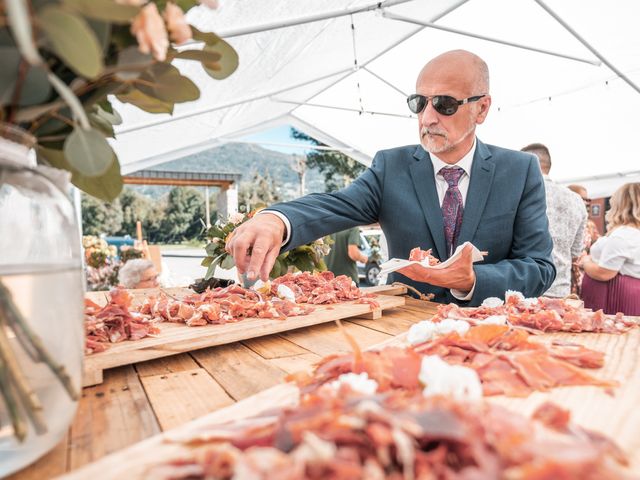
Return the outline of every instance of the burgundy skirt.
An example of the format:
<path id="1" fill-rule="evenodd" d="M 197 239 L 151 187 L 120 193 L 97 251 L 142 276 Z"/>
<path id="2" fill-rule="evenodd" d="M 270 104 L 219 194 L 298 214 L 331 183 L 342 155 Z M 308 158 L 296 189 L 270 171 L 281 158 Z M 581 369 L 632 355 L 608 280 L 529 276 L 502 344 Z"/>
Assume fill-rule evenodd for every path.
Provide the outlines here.
<path id="1" fill-rule="evenodd" d="M 640 279 L 634 277 L 618 274 L 612 279 L 606 282 L 595 280 L 585 274 L 582 283 L 582 297 L 585 307 L 595 310 L 601 309 L 607 314 L 614 314 L 621 312 L 627 315 L 640 315 Z"/>

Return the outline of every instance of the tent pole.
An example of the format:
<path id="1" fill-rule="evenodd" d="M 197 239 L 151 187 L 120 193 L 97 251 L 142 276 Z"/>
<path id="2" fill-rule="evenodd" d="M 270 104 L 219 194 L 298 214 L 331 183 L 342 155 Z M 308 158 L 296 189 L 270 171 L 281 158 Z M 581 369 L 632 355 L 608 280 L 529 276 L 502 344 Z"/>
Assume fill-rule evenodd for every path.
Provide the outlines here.
<path id="1" fill-rule="evenodd" d="M 394 85 L 366 67 L 362 67 L 363 71 L 364 70 L 370 74 L 390 87 L 400 93 L 403 97 L 407 97 L 409 95 Z"/>
<path id="2" fill-rule="evenodd" d="M 558 57 L 598 66 L 602 63 L 594 60 L 585 59 L 548 50 L 499 39 L 473 33 L 436 24 L 432 22 L 423 21 L 407 17 L 386 11 L 382 13 L 386 18 L 415 24 L 447 32 L 461 35 L 496 43 L 523 49 Z"/>
<path id="3" fill-rule="evenodd" d="M 566 22 L 541 0 L 533 0 L 559 23 L 580 42 L 600 60 L 630 86 L 640 94 L 640 87 L 637 85 L 623 73 L 619 70 L 601 54 L 588 42 L 570 26 Z"/>
<path id="4" fill-rule="evenodd" d="M 403 118 L 408 119 L 416 118 L 415 115 L 407 114 L 399 114 L 383 112 L 364 110 L 352 108 L 326 105 L 312 103 L 291 101 L 284 99 L 275 99 L 274 97 L 273 101 L 279 103 L 289 104 L 301 106 L 317 107 L 331 109 L 335 110 L 361 113 L 373 115 L 377 115 L 395 117 Z"/>
<path id="5" fill-rule="evenodd" d="M 416 0 L 385 0 L 387 1 L 377 2 L 371 4 L 326 12 L 304 16 L 292 19 L 278 21 L 226 31 L 222 30 L 217 34 L 222 38 L 229 38 L 257 33 L 310 23 L 361 13 L 382 9 L 396 5 L 410 2 Z"/>

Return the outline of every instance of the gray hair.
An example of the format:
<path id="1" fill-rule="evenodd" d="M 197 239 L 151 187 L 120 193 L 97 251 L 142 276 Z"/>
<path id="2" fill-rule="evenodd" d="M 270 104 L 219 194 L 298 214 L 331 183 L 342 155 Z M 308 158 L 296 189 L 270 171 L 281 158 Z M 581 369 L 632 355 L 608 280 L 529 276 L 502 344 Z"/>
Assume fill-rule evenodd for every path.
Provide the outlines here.
<path id="1" fill-rule="evenodd" d="M 150 260 L 146 259 L 131 259 L 120 268 L 118 275 L 118 279 L 119 283 L 126 288 L 135 288 L 142 279 L 144 272 L 151 268 L 155 267 L 154 263 Z"/>

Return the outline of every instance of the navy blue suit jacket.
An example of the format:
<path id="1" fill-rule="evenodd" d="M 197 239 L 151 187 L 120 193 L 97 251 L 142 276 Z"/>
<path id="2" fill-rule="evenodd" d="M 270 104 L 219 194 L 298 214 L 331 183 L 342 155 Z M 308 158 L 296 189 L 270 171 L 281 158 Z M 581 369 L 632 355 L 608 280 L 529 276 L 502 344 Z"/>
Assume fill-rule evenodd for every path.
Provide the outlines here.
<path id="1" fill-rule="evenodd" d="M 447 289 L 413 281 L 396 272 L 389 276 L 388 282 L 399 281 L 412 285 L 422 292 L 435 294 L 435 301 L 456 303 L 473 306 L 492 296 L 503 298 L 507 289 L 520 291 L 526 296 L 538 296 L 548 289 L 555 277 L 555 268 L 552 262 L 552 240 L 549 234 L 543 178 L 537 160 L 533 155 L 484 144 L 477 140 L 458 243 L 471 241 L 478 249 L 489 252 L 483 262 L 475 263 L 476 285 L 471 301 L 461 303 Z M 279 211 L 288 218 L 292 226 L 291 236 L 283 251 L 314 240 L 327 234 L 356 226 L 379 222 L 387 240 L 390 258 L 407 258 L 411 248 L 432 249 L 435 256 L 442 260 L 446 259 L 443 219 L 436 188 L 432 163 L 428 153 L 418 144 L 378 152 L 369 168 L 348 187 L 334 193 L 312 194 L 293 201 L 274 205 L 270 209 Z"/>

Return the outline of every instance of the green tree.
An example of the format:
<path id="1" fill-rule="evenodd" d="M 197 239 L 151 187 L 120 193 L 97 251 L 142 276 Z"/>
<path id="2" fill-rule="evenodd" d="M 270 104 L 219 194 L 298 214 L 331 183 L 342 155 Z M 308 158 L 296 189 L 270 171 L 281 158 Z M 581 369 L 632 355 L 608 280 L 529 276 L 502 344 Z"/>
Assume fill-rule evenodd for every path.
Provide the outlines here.
<path id="1" fill-rule="evenodd" d="M 148 239 L 149 243 L 159 243 L 164 241 L 164 236 L 162 223 L 164 218 L 168 203 L 168 194 L 156 200 L 153 200 L 142 224 L 143 231 L 143 235 Z"/>
<path id="2" fill-rule="evenodd" d="M 342 188 L 350 183 L 366 169 L 364 165 L 338 151 L 316 150 L 312 150 L 307 155 L 307 160 L 306 165 L 308 169 L 316 168 L 324 175 L 325 181 L 325 191 L 329 192 Z M 308 142 L 318 146 L 327 146 L 295 128 L 291 128 L 290 134 L 292 138 Z"/>
<path id="3" fill-rule="evenodd" d="M 82 219 L 82 227 L 84 235 L 94 235 L 98 236 L 102 234 L 113 235 L 120 231 L 122 227 L 123 219 L 122 209 L 118 197 L 111 203 L 104 202 L 86 194 L 83 194 L 81 199 Z"/>
<path id="4" fill-rule="evenodd" d="M 269 175 L 268 171 L 264 176 L 257 171 L 253 171 L 250 175 L 250 181 L 240 182 L 238 193 L 238 201 L 240 211 L 246 212 L 262 206 L 266 206 L 281 201 L 281 196 L 279 191 L 280 187 L 279 183 Z"/>
<path id="5" fill-rule="evenodd" d="M 123 191 L 119 198 L 122 209 L 123 218 L 121 228 L 117 235 L 131 235 L 133 238 L 136 234 L 136 225 L 137 221 L 141 221 L 144 226 L 151 209 L 151 203 L 150 199 L 131 188 L 127 187 Z M 145 236 L 146 234 L 148 239 L 148 232 L 145 231 Z"/>
<path id="6" fill-rule="evenodd" d="M 198 190 L 191 187 L 177 187 L 172 189 L 169 193 L 164 217 L 161 223 L 163 241 L 168 242 L 179 242 L 188 239 L 195 238 L 203 229 L 201 220 L 204 216 L 204 195 Z"/>

